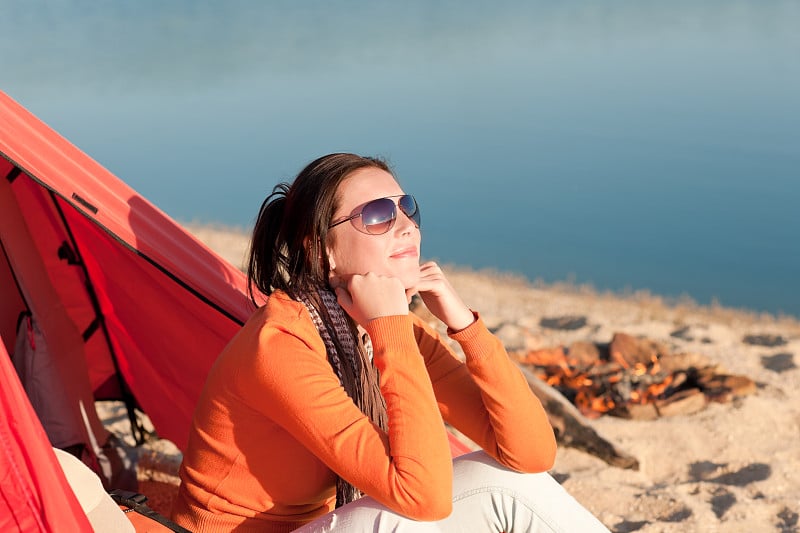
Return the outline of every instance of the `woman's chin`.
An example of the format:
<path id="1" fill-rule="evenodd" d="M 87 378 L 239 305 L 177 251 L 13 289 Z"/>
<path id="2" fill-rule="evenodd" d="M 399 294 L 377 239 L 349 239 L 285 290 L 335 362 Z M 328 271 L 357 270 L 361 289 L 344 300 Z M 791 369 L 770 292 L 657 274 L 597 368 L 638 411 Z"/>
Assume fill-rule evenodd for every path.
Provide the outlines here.
<path id="1" fill-rule="evenodd" d="M 402 282 L 406 291 L 413 289 L 418 286 L 420 279 L 419 272 L 414 273 L 408 273 L 398 274 L 397 276 Z"/>

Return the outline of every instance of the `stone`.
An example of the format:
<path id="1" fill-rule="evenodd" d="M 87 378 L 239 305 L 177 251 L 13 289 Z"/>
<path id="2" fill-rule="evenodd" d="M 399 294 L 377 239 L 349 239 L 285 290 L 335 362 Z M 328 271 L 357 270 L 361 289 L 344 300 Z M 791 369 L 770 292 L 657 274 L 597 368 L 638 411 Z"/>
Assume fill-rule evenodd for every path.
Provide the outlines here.
<path id="1" fill-rule="evenodd" d="M 519 359 L 520 363 L 543 367 L 548 366 L 560 366 L 566 363 L 566 356 L 563 347 L 559 346 L 557 347 L 540 349 L 536 350 L 529 350 Z"/>
<path id="2" fill-rule="evenodd" d="M 659 362 L 663 371 L 668 372 L 675 372 L 692 368 L 705 368 L 714 366 L 712 361 L 709 357 L 697 353 L 688 352 L 684 353 L 674 353 L 664 354 L 659 358 Z"/>
<path id="3" fill-rule="evenodd" d="M 627 334 L 618 332 L 614 334 L 609 348 L 611 360 L 615 361 L 627 368 L 633 367 L 637 364 L 649 366 L 659 359 L 662 354 L 669 354 L 668 350 L 660 344 L 648 339 L 639 339 Z"/>
<path id="4" fill-rule="evenodd" d="M 576 341 L 570 345 L 567 351 L 568 358 L 577 366 L 588 366 L 597 364 L 600 360 L 601 352 L 597 345 L 593 343 L 585 341 Z"/>
<path id="5" fill-rule="evenodd" d="M 709 379 L 704 377 L 698 380 L 706 396 L 711 400 L 724 403 L 730 401 L 735 397 L 753 394 L 756 390 L 756 383 L 747 376 L 739 375 L 713 374 Z"/>
<path id="6" fill-rule="evenodd" d="M 776 347 L 785 345 L 789 342 L 780 335 L 766 334 L 757 334 L 755 335 L 745 335 L 742 340 L 743 343 L 751 345 L 769 347 Z"/>
<path id="7" fill-rule="evenodd" d="M 763 367 L 774 372 L 779 373 L 795 369 L 797 366 L 794 362 L 792 353 L 780 353 L 769 356 L 761 356 L 761 363 Z"/>
<path id="8" fill-rule="evenodd" d="M 659 414 L 654 404 L 650 403 L 644 404 L 627 404 L 621 407 L 614 409 L 611 414 L 623 418 L 642 421 L 655 420 L 659 418 Z"/>
<path id="9" fill-rule="evenodd" d="M 587 325 L 587 320 L 585 316 L 575 316 L 567 315 L 569 316 L 553 317 L 544 317 L 540 320 L 539 325 L 544 328 L 560 330 L 575 330 L 583 328 Z"/>
<path id="10" fill-rule="evenodd" d="M 695 339 L 689 334 L 690 326 L 683 326 L 671 332 L 670 335 L 672 337 L 688 341 L 692 341 Z"/>
<path id="11" fill-rule="evenodd" d="M 687 389 L 675 393 L 665 400 L 656 400 L 655 406 L 660 416 L 664 417 L 680 415 L 691 415 L 704 409 L 707 403 L 705 396 L 699 389 Z"/>

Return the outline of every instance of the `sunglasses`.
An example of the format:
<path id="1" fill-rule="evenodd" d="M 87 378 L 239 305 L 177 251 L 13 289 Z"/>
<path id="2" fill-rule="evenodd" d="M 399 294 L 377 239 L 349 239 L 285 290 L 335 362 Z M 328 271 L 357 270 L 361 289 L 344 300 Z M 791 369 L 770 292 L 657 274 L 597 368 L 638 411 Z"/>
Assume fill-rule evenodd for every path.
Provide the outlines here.
<path id="1" fill-rule="evenodd" d="M 373 200 L 363 204 L 357 213 L 333 223 L 328 227 L 331 229 L 350 220 L 357 231 L 372 235 L 378 235 L 386 233 L 394 226 L 397 216 L 397 207 L 415 223 L 416 227 L 420 228 L 420 215 L 418 205 L 412 195 L 396 195 Z M 395 204 L 394 198 L 399 198 Z M 360 221 L 356 222 L 359 217 Z"/>

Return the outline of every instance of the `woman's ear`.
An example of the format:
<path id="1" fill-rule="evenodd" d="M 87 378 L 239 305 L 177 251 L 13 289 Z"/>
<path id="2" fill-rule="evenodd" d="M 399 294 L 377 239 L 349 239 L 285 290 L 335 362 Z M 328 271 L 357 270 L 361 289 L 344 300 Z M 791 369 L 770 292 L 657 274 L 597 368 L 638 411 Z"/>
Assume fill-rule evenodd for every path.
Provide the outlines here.
<path id="1" fill-rule="evenodd" d="M 325 253 L 327 254 L 329 261 L 330 270 L 334 270 L 334 263 L 332 253 L 329 247 L 325 246 Z M 318 246 L 316 247 L 317 255 L 316 260 L 322 267 L 322 247 L 319 240 L 317 240 Z M 310 246 L 310 238 L 306 237 L 303 242 L 304 248 L 306 249 L 306 253 L 314 253 L 309 250 Z"/>
<path id="2" fill-rule="evenodd" d="M 336 267 L 336 263 L 335 261 L 333 252 L 331 248 L 326 246 L 325 250 L 326 252 L 329 266 L 329 270 L 332 272 L 335 271 Z"/>

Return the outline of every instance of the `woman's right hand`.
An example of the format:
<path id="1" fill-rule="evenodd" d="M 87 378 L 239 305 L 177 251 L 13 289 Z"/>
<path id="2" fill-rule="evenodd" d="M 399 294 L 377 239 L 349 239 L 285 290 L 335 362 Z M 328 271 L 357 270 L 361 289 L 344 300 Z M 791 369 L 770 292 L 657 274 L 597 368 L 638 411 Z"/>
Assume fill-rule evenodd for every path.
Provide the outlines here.
<path id="1" fill-rule="evenodd" d="M 405 289 L 400 279 L 369 272 L 363 275 L 353 275 L 346 278 L 332 277 L 329 282 L 337 296 L 337 300 L 342 307 L 357 323 L 363 327 L 370 321 L 378 317 L 409 314 L 409 307 Z"/>

